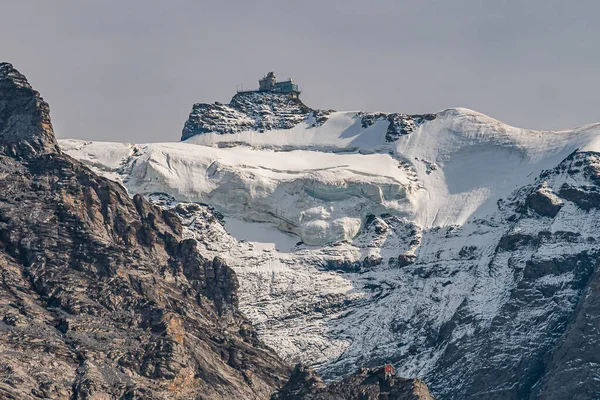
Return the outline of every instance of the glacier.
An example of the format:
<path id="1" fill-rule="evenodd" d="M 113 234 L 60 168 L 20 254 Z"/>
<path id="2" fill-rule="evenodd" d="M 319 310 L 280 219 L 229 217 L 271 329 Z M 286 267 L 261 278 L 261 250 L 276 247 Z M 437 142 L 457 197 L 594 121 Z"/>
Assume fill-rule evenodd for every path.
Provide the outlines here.
<path id="1" fill-rule="evenodd" d="M 320 111 L 279 106 L 270 98 L 257 101 L 256 96 L 237 100 L 236 110 L 222 105 L 196 107 L 186 126 L 188 137 L 182 142 L 137 144 L 60 140 L 61 149 L 101 174 L 122 183 L 131 194 L 141 193 L 160 206 L 172 208 L 183 218 L 187 236 L 197 239 L 200 250 L 209 256 L 221 255 L 236 272 L 240 281 L 240 308 L 255 326 L 262 339 L 286 360 L 314 365 L 327 378 L 350 374 L 358 366 L 374 366 L 393 361 L 400 376 L 421 376 L 439 398 L 523 398 L 544 389 L 549 372 L 541 367 L 568 330 L 568 323 L 587 288 L 597 258 L 600 236 L 599 207 L 594 192 L 599 183 L 600 123 L 564 131 L 537 131 L 515 128 L 468 109 L 448 109 L 426 117 L 376 113 Z M 194 135 L 194 121 L 202 121 L 202 129 Z M 257 107 L 244 113 L 239 107 Z"/>

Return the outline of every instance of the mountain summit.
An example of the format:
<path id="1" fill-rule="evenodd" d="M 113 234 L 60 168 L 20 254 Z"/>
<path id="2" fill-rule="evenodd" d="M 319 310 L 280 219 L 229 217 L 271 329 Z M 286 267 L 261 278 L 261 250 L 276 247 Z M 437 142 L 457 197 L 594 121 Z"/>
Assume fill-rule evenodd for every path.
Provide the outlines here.
<path id="1" fill-rule="evenodd" d="M 289 129 L 308 118 L 314 111 L 302 103 L 298 98 L 286 93 L 254 91 L 250 92 L 238 92 L 227 106 L 221 103 L 209 104 L 199 103 L 194 105 L 188 119 L 185 124 L 182 135 L 181 140 L 185 140 L 195 135 L 212 132 L 223 133 L 235 133 L 248 130 L 261 131 L 276 129 Z"/>
<path id="2" fill-rule="evenodd" d="M 300 90 L 290 77 L 289 81 L 277 82 L 274 74 L 271 72 L 259 81 L 259 89 L 253 90 L 238 91 L 229 104 L 213 103 L 215 104 L 200 103 L 194 104 L 188 119 L 185 123 L 181 137 L 182 141 L 189 139 L 196 135 L 211 133 L 222 134 L 231 134 L 252 131 L 263 132 L 273 130 L 287 130 L 303 125 L 310 128 L 319 127 L 325 123 L 334 110 L 315 110 L 305 105 L 299 98 Z M 361 113 L 361 124 L 366 128 L 382 118 L 389 122 L 386 136 L 386 140 L 391 142 L 396 140 L 401 135 L 409 133 L 424 121 L 436 119 L 434 114 L 417 115 L 372 113 Z"/>
<path id="3" fill-rule="evenodd" d="M 58 147 L 49 116 L 49 106 L 41 97 L 39 93 L 32 88 L 24 76 L 20 73 L 9 63 L 0 63 L 0 145 L 3 151 L 14 155 L 25 156 L 49 152 L 58 152 Z"/>

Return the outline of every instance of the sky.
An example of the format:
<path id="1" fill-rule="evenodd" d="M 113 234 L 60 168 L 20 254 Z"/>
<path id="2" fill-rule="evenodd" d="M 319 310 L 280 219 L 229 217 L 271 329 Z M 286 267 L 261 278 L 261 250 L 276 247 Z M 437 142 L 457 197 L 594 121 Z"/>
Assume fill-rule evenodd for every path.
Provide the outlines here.
<path id="1" fill-rule="evenodd" d="M 181 130 L 193 103 L 228 102 L 242 83 L 246 89 L 257 85 L 257 79 L 272 70 L 280 78 L 293 77 L 303 90 L 301 99 L 312 108 L 413 113 L 430 113 L 453 107 L 464 107 L 479 111 L 514 126 L 535 129 L 565 129 L 600 121 L 598 98 L 600 91 L 600 24 L 596 23 L 600 12 L 599 1 L 527 0 L 412 0 L 305 0 L 301 1 L 195 0 L 101 0 L 92 1 L 70 0 L 0 0 L 0 61 L 9 61 L 22 72 L 49 103 L 57 137 L 142 143 L 180 140 Z"/>

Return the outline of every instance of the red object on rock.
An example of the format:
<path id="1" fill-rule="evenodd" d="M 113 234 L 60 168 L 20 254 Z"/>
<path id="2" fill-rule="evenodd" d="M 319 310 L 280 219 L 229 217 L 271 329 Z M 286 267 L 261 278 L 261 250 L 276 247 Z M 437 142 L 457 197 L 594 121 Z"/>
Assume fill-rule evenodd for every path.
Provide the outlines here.
<path id="1" fill-rule="evenodd" d="M 389 376 L 393 375 L 395 374 L 395 370 L 393 366 L 390 364 L 385 364 L 384 369 L 384 370 L 386 377 Z"/>

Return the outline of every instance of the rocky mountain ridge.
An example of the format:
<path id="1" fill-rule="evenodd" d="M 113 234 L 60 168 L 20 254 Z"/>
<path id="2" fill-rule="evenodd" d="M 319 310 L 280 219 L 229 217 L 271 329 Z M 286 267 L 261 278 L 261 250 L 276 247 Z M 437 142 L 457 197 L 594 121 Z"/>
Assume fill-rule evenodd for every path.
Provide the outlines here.
<path id="1" fill-rule="evenodd" d="M 230 134 L 246 131 L 288 130 L 304 122 L 311 127 L 320 126 L 326 122 L 329 116 L 334 110 L 318 110 L 308 107 L 298 98 L 285 93 L 253 91 L 249 92 L 239 92 L 234 96 L 229 104 L 225 105 L 217 102 L 213 104 L 201 103 L 194 104 L 188 119 L 184 125 L 181 138 L 182 142 L 195 136 L 209 133 Z M 367 128 L 379 120 L 384 120 L 389 122 L 386 138 L 388 142 L 396 141 L 399 136 L 408 134 L 425 121 L 435 120 L 435 114 L 411 115 L 396 113 L 391 114 L 377 113 L 361 113 L 360 117 L 363 128 Z"/>
<path id="2" fill-rule="evenodd" d="M 29 84 L 24 76 L 7 63 L 0 63 L 0 138 L 1 150 L 5 153 L 18 157 L 49 152 L 57 152 L 58 146 L 53 131 L 49 115 L 49 106 Z"/>
<path id="3" fill-rule="evenodd" d="M 241 92 L 236 94 L 228 105 L 219 103 L 209 104 L 202 103 L 194 104 L 190 115 L 183 128 L 181 140 L 185 140 L 195 135 L 211 132 L 215 132 L 223 134 L 240 132 L 246 130 L 254 130 L 261 131 L 275 129 L 289 129 L 311 116 L 315 119 L 315 123 L 322 123 L 326 118 L 326 112 L 316 111 L 306 106 L 298 99 L 285 94 L 273 92 Z"/>

